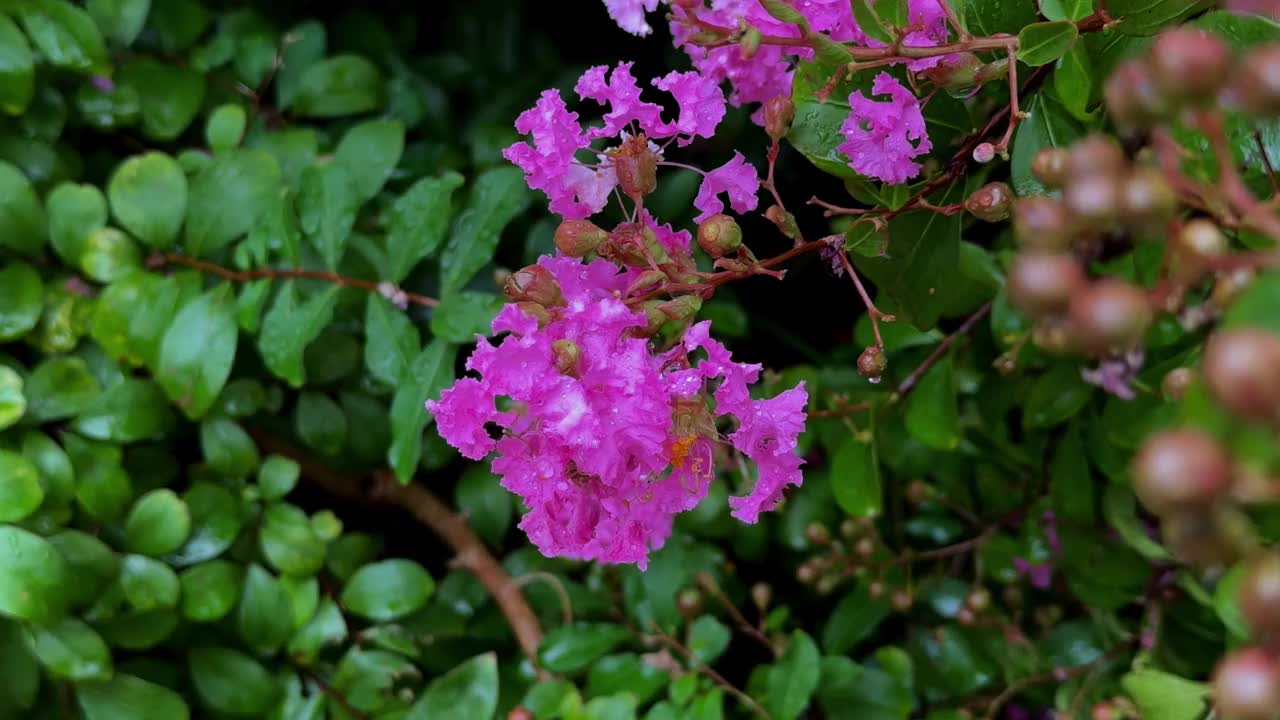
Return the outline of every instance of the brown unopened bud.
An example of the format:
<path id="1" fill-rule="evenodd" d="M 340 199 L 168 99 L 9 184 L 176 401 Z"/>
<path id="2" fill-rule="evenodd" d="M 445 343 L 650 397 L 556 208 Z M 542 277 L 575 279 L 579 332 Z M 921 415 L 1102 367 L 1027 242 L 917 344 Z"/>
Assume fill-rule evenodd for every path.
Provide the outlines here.
<path id="1" fill-rule="evenodd" d="M 1153 314 L 1146 292 L 1140 288 L 1120 280 L 1108 278 L 1096 282 L 1072 296 L 1069 313 L 1075 336 L 1085 350 L 1098 354 L 1130 350 L 1139 343 L 1153 320 Z"/>
<path id="2" fill-rule="evenodd" d="M 770 138 L 776 141 L 779 140 L 787 134 L 794 120 L 795 114 L 795 105 L 788 95 L 778 95 L 768 100 L 764 105 L 765 129 Z"/>
<path id="3" fill-rule="evenodd" d="M 885 595 L 886 589 L 884 583 L 877 580 L 870 583 L 867 588 L 869 596 L 873 599 L 880 599 Z"/>
<path id="4" fill-rule="evenodd" d="M 623 223 L 615 228 L 606 241 L 599 246 L 598 252 L 606 259 L 633 267 L 644 267 L 669 262 L 669 258 L 658 240 L 654 231 L 644 223 Z"/>
<path id="5" fill-rule="evenodd" d="M 668 275 L 661 270 L 648 270 L 641 273 L 628 287 L 627 294 L 630 295 L 650 287 L 661 284 L 668 279 Z"/>
<path id="6" fill-rule="evenodd" d="M 1202 104 L 1215 103 L 1217 92 L 1225 81 L 1231 65 L 1231 54 L 1226 44 L 1214 34 L 1188 26 L 1182 26 L 1159 33 L 1152 45 L 1149 58 L 1152 75 L 1158 87 L 1174 100 Z"/>
<path id="7" fill-rule="evenodd" d="M 1218 716 L 1225 720 L 1272 720 L 1280 706 L 1280 668 L 1275 659 L 1262 648 L 1248 647 L 1231 652 L 1220 661 L 1213 674 L 1213 701 Z"/>
<path id="8" fill-rule="evenodd" d="M 1033 156 L 1030 168 L 1033 176 L 1044 186 L 1051 189 L 1060 189 L 1065 181 L 1069 159 L 1069 153 L 1066 149 L 1058 147 L 1048 147 L 1040 150 Z"/>
<path id="9" fill-rule="evenodd" d="M 860 355 L 857 361 L 857 369 L 860 374 L 873 382 L 878 382 L 883 374 L 887 367 L 887 358 L 882 348 L 873 345 L 866 348 Z"/>
<path id="10" fill-rule="evenodd" d="M 1219 257 L 1227 253 L 1229 249 L 1229 241 L 1217 224 L 1207 218 L 1195 218 L 1185 223 L 1180 230 L 1176 238 L 1179 251 L 1189 259 L 1203 260 Z"/>
<path id="11" fill-rule="evenodd" d="M 624 193 L 634 201 L 638 202 L 656 189 L 657 156 L 648 146 L 648 140 L 642 133 L 628 138 L 616 149 L 610 153 L 618 183 Z"/>
<path id="12" fill-rule="evenodd" d="M 983 61 L 975 54 L 971 52 L 961 52 L 948 56 L 948 62 L 941 63 L 922 72 L 935 86 L 946 89 L 959 89 L 972 87 L 979 84 L 979 73 L 984 67 Z"/>
<path id="13" fill-rule="evenodd" d="M 1229 487 L 1231 480 L 1231 465 L 1229 456 L 1213 437 L 1199 430 L 1185 428 L 1161 432 L 1147 439 L 1134 459 L 1132 471 L 1134 492 L 1145 507 L 1154 514 L 1164 516 L 1182 510 L 1193 509 L 1209 505 Z"/>
<path id="14" fill-rule="evenodd" d="M 858 557 L 865 560 L 874 556 L 876 549 L 876 543 L 872 538 L 864 537 L 855 544 L 854 550 Z"/>
<path id="15" fill-rule="evenodd" d="M 582 257 L 596 250 L 608 237 L 608 233 L 588 220 L 578 220 L 570 219 L 562 222 L 555 232 L 554 241 L 557 248 L 563 253 L 571 257 Z"/>
<path id="16" fill-rule="evenodd" d="M 755 56 L 759 49 L 761 43 L 762 37 L 759 29 L 754 26 L 749 26 L 740 38 L 738 43 L 740 54 L 742 60 L 750 60 Z"/>
<path id="17" fill-rule="evenodd" d="M 1257 115 L 1272 116 L 1280 114 L 1280 45 L 1269 44 L 1258 47 L 1244 56 L 1234 79 L 1233 88 L 1236 101 L 1246 111 Z"/>
<path id="18" fill-rule="evenodd" d="M 968 607 L 975 612 L 982 612 L 989 608 L 991 601 L 991 595 L 989 591 L 984 588 L 977 588 L 970 592 L 966 598 L 965 602 Z"/>
<path id="19" fill-rule="evenodd" d="M 681 591 L 677 594 L 676 603 L 678 611 L 686 617 L 691 617 L 696 615 L 701 611 L 703 603 L 703 598 L 702 593 L 695 589 L 689 588 Z"/>
<path id="20" fill-rule="evenodd" d="M 1218 309 L 1224 309 L 1230 306 L 1245 288 L 1251 284 L 1256 274 L 1252 268 L 1240 268 L 1219 273 L 1215 277 L 1213 288 L 1210 293 L 1210 300 Z"/>
<path id="21" fill-rule="evenodd" d="M 1270 638 L 1280 632 L 1280 552 L 1272 549 L 1258 553 L 1250 559 L 1238 591 L 1238 602 L 1242 613 L 1250 628 L 1259 635 Z"/>
<path id="22" fill-rule="evenodd" d="M 795 239 L 801 234 L 793 214 L 785 210 L 781 206 L 774 204 L 769 207 L 765 213 L 765 217 L 776 225 L 781 232 L 788 238 Z"/>
<path id="23" fill-rule="evenodd" d="M 742 244 L 742 232 L 740 227 L 733 218 L 725 214 L 716 214 L 706 219 L 698 226 L 697 239 L 699 246 L 709 255 L 714 258 L 719 258 L 736 253 Z"/>
<path id="24" fill-rule="evenodd" d="M 564 304 L 564 298 L 557 281 L 550 271 L 539 265 L 530 265 L 511 274 L 504 286 L 504 295 L 513 302 L 532 302 L 547 307 L 556 307 Z"/>
<path id="25" fill-rule="evenodd" d="M 1072 144 L 1069 150 L 1067 184 L 1074 183 L 1085 176 L 1096 175 L 1105 175 L 1116 177 L 1122 174 L 1127 166 L 1127 159 L 1119 143 L 1111 136 L 1099 134 L 1092 134 Z"/>
<path id="26" fill-rule="evenodd" d="M 1007 219 L 1010 215 L 1014 197 L 1012 189 L 1008 184 L 1001 182 L 993 182 L 983 186 L 969 196 L 964 203 L 965 209 L 977 218 L 986 222 L 998 222 Z"/>
<path id="27" fill-rule="evenodd" d="M 830 543 L 831 537 L 829 529 L 823 524 L 816 522 L 812 522 L 805 527 L 805 538 L 810 544 L 824 546 Z"/>
<path id="28" fill-rule="evenodd" d="M 1154 228 L 1168 221 L 1178 209 L 1178 199 L 1176 193 L 1162 172 L 1152 167 L 1142 167 L 1134 169 L 1124 182 L 1121 212 L 1127 222 L 1133 225 Z"/>
<path id="29" fill-rule="evenodd" d="M 1216 399 L 1229 410 L 1250 419 L 1273 423 L 1280 418 L 1280 339 L 1268 331 L 1253 329 L 1230 329 L 1220 331 L 1211 336 L 1205 349 L 1204 372 L 1207 384 Z"/>
<path id="30" fill-rule="evenodd" d="M 1120 176 L 1100 173 L 1072 178 L 1063 189 L 1062 202 L 1072 223 L 1079 227 L 1094 230 L 1107 230 L 1118 221 L 1120 214 L 1123 188 Z"/>
<path id="31" fill-rule="evenodd" d="M 750 592 L 753 603 L 759 610 L 763 612 L 770 605 L 772 597 L 772 589 L 770 585 L 764 582 L 758 582 L 752 585 Z"/>
<path id="32" fill-rule="evenodd" d="M 1226 566 L 1237 561 L 1245 548 L 1253 542 L 1250 537 L 1250 520 L 1235 509 L 1220 504 L 1215 506 L 1198 507 L 1174 513 L 1161 518 L 1160 530 L 1164 544 L 1179 561 L 1198 568 L 1209 568 Z"/>
<path id="33" fill-rule="evenodd" d="M 798 566 L 796 573 L 797 580 L 803 584 L 812 584 L 818 579 L 818 570 L 811 561 L 806 561 Z"/>
<path id="34" fill-rule="evenodd" d="M 1147 128 L 1171 115 L 1171 104 L 1168 97 L 1157 87 L 1146 61 L 1135 59 L 1120 63 L 1108 78 L 1104 87 L 1104 100 L 1111 115 L 1120 126 L 1135 129 Z"/>
<path id="35" fill-rule="evenodd" d="M 508 712 L 507 720 L 536 720 L 536 719 L 532 711 L 522 706 L 517 706 Z"/>
<path id="36" fill-rule="evenodd" d="M 577 343 L 567 339 L 561 339 L 553 342 L 552 347 L 557 369 L 562 374 L 577 377 L 581 351 Z"/>
<path id="37" fill-rule="evenodd" d="M 903 589 L 892 591 L 890 598 L 890 604 L 896 611 L 905 613 L 909 611 L 914 604 L 914 596 L 909 590 Z"/>
<path id="38" fill-rule="evenodd" d="M 961 607 L 956 613 L 955 617 L 958 624 L 965 627 L 970 627 L 976 624 L 976 616 L 973 610 L 967 607 Z"/>
<path id="39" fill-rule="evenodd" d="M 1067 309 L 1074 294 L 1080 291 L 1086 282 L 1084 273 L 1075 257 L 1069 254 L 1021 253 L 1014 259 L 1008 274 L 1007 289 L 1009 299 L 1016 308 L 1034 318 L 1063 312 Z"/>
<path id="40" fill-rule="evenodd" d="M 1019 199 L 1014 206 L 1014 222 L 1015 240 L 1019 247 L 1025 250 L 1049 252 L 1064 251 L 1070 247 L 1071 239 L 1070 225 L 1066 210 L 1059 200 L 1045 196 L 1027 196 Z"/>
<path id="41" fill-rule="evenodd" d="M 1164 397 L 1171 401 L 1180 401 L 1195 379 L 1195 373 L 1191 368 L 1181 367 L 1169 371 L 1162 379 L 1161 390 Z"/>

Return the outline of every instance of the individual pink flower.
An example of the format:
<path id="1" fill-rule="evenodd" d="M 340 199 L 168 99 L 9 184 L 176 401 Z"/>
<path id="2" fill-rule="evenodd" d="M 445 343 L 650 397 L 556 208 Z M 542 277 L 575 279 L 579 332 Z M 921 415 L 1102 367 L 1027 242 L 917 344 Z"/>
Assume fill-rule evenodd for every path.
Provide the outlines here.
<path id="1" fill-rule="evenodd" d="M 801 483 L 795 440 L 804 427 L 806 394 L 802 385 L 771 399 L 751 400 L 747 387 L 758 377 L 760 366 L 735 363 L 725 347 L 709 337 L 709 322 L 693 325 L 674 349 L 657 355 L 636 331 L 648 324 L 646 315 L 627 306 L 620 296 L 628 275 L 604 259 L 588 263 L 565 257 L 543 257 L 538 263 L 554 277 L 564 299 L 540 320 L 518 305 L 507 305 L 494 320 L 492 331 L 504 334 L 496 344 L 481 337 L 466 367 L 479 376 L 461 379 L 426 406 L 435 415 L 441 436 L 469 458 L 480 459 L 496 451 L 492 466 L 505 488 L 520 496 L 528 510 L 519 525 L 545 555 L 645 566 L 649 552 L 661 547 L 670 533 L 674 515 L 693 508 L 704 498 L 713 477 L 713 447 L 718 438 L 714 416 L 732 416 L 738 423 L 728 442 L 757 463 L 758 476 L 749 494 L 731 500 L 734 515 L 749 523 L 780 500 L 784 486 Z M 674 251 L 688 245 L 689 237 L 666 229 L 665 243 Z M 697 349 L 706 352 L 701 361 L 689 358 Z"/>
<path id="2" fill-rule="evenodd" d="M 657 9 L 658 0 L 603 0 L 609 15 L 622 29 L 634 35 L 643 36 L 650 34 L 652 30 L 645 17 L 647 12 L 652 12 Z"/>
<path id="3" fill-rule="evenodd" d="M 930 151 L 932 146 L 927 134 L 924 120 L 919 102 L 909 90 L 887 73 L 881 71 L 872 84 L 872 95 L 887 95 L 889 99 L 882 101 L 869 100 L 859 90 L 849 96 L 851 111 L 840 130 L 847 140 L 837 148 L 850 159 L 849 165 L 860 174 L 894 184 L 900 184 L 916 176 L 922 167 L 912 159 Z"/>
<path id="4" fill-rule="evenodd" d="M 678 119 L 672 123 L 664 124 L 660 131 L 661 135 L 676 135 L 678 144 L 682 146 L 689 144 L 694 136 L 710 138 L 727 112 L 723 93 L 716 82 L 696 72 L 680 72 L 674 71 L 663 77 L 652 80 L 654 86 L 668 92 L 676 99 L 679 109 Z"/>
<path id="5" fill-rule="evenodd" d="M 585 136 L 577 120 L 577 114 L 569 111 L 557 90 L 545 90 L 534 106 L 520 115 L 515 124 L 516 130 L 532 136 L 533 145 L 521 142 L 512 145 L 503 151 L 504 157 L 524 170 L 528 185 L 545 193 L 549 200 L 551 210 L 571 218 L 584 218 L 603 209 L 616 182 L 611 168 L 605 167 L 594 169 L 583 166 L 575 160 L 576 153 L 589 147 L 590 139 Z"/>
<path id="6" fill-rule="evenodd" d="M 727 193 L 733 211 L 741 213 L 754 210 L 758 202 L 759 177 L 754 167 L 746 163 L 744 157 L 736 151 L 734 157 L 727 163 L 705 174 L 693 205 L 702 212 L 694 219 L 699 223 L 713 215 L 720 213 L 724 210 L 724 205 L 719 197 L 720 193 Z"/>

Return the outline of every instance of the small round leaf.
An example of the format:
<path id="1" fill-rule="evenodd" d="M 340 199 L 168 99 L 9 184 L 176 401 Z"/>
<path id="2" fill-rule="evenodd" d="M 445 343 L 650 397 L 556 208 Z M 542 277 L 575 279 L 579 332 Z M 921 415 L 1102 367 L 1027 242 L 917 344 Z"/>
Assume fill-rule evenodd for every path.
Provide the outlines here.
<path id="1" fill-rule="evenodd" d="M 403 559 L 391 559 L 361 567 L 350 579 L 341 596 L 341 603 L 346 609 L 376 622 L 384 622 L 397 619 L 414 612 L 423 606 L 434 591 L 434 580 L 417 562 Z"/>
<path id="2" fill-rule="evenodd" d="M 132 552 L 153 556 L 165 555 L 176 550 L 185 543 L 191 532 L 192 520 L 188 506 L 170 489 L 158 489 L 143 495 L 134 505 L 125 522 L 126 547 Z"/>

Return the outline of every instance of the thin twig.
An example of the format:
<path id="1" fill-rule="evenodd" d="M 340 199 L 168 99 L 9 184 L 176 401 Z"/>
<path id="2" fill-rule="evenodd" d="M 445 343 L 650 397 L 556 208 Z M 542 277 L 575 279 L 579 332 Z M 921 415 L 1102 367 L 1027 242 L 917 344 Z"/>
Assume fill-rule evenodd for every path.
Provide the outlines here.
<path id="1" fill-rule="evenodd" d="M 258 430 L 252 430 L 251 434 L 262 449 L 292 458 L 300 464 L 303 477 L 336 496 L 359 504 L 396 506 L 404 509 L 446 541 L 455 553 L 454 563 L 472 573 L 488 591 L 507 620 L 520 648 L 537 668 L 537 649 L 543 637 L 540 623 L 521 592 L 519 583 L 513 579 L 486 548 L 462 515 L 452 510 L 434 494 L 419 484 L 402 484 L 389 472 L 378 473 L 372 480 L 344 475 L 309 456 L 283 439 Z"/>
<path id="2" fill-rule="evenodd" d="M 242 271 L 233 270 L 214 263 L 187 256 L 174 254 L 157 254 L 149 257 L 146 263 L 148 268 L 157 269 L 166 265 L 179 265 L 205 272 L 231 282 L 242 283 L 260 279 L 312 279 L 347 287 L 353 287 L 384 296 L 393 302 L 402 299 L 406 302 L 429 307 L 438 306 L 439 301 L 434 298 L 406 291 L 392 283 L 381 283 L 339 275 L 332 272 L 291 268 L 259 268 Z"/>
<path id="3" fill-rule="evenodd" d="M 699 573 L 697 579 L 700 587 L 714 597 L 728 613 L 740 630 L 769 650 L 776 658 L 781 652 L 768 637 L 758 628 L 747 620 L 739 609 L 724 593 L 711 576 L 707 573 Z"/>
<path id="4" fill-rule="evenodd" d="M 772 720 L 771 715 L 762 706 L 709 665 L 696 658 L 690 650 L 677 640 L 665 633 L 656 623 L 650 622 L 654 636 L 659 642 L 680 654 L 690 665 L 693 670 L 706 676 L 723 689 L 735 697 L 745 706 L 765 720 Z"/>
<path id="5" fill-rule="evenodd" d="M 296 666 L 297 670 L 317 685 L 324 694 L 332 700 L 354 720 L 369 720 L 369 716 L 354 707 L 342 692 L 333 687 L 317 673 L 306 667 Z"/>
<path id="6" fill-rule="evenodd" d="M 966 319 L 957 330 L 946 337 L 923 362 L 910 373 L 896 388 L 896 393 L 899 399 L 904 398 L 911 392 L 919 381 L 937 362 L 943 358 L 958 339 L 966 334 L 991 311 L 993 305 L 989 302 L 981 307 Z"/>
<path id="7" fill-rule="evenodd" d="M 1113 659 L 1128 648 L 1123 644 L 1112 648 L 1095 660 L 1087 664 L 1069 668 L 1057 668 L 1023 678 L 1011 684 L 990 703 L 985 716 L 986 720 L 994 720 L 1003 706 L 1010 700 L 1028 688 L 1040 684 L 1051 682 L 1064 683 L 1069 680 L 1092 672 L 1098 667 Z"/>
<path id="8" fill-rule="evenodd" d="M 846 251 L 842 247 L 838 254 L 844 268 L 851 280 L 866 309 L 868 315 L 870 319 L 877 347 L 883 349 L 884 345 L 879 328 L 879 320 L 893 321 L 894 317 L 879 311 L 868 295 L 849 259 Z"/>

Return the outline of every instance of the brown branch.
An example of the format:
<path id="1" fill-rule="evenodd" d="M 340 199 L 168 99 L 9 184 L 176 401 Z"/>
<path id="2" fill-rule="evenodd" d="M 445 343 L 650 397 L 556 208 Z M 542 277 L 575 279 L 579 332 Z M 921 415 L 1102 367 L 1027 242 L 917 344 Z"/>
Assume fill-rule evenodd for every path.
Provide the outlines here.
<path id="1" fill-rule="evenodd" d="M 992 308 L 992 303 L 988 302 L 967 318 L 958 329 L 946 337 L 923 362 L 912 371 L 896 388 L 896 393 L 899 399 L 905 398 L 912 391 L 923 375 L 945 356 L 957 339 L 968 333 L 978 322 L 989 314 Z"/>
<path id="2" fill-rule="evenodd" d="M 347 287 L 352 287 L 381 295 L 397 305 L 411 303 L 434 308 L 440 303 L 437 299 L 409 292 L 392 283 L 381 283 L 344 276 L 332 272 L 290 268 L 259 268 L 242 271 L 233 270 L 214 263 L 182 255 L 161 253 L 150 256 L 146 262 L 147 268 L 156 269 L 169 265 L 184 266 L 214 275 L 230 282 L 242 283 L 260 279 L 312 279 Z"/>
<path id="3" fill-rule="evenodd" d="M 1003 706 L 1020 693 L 1030 687 L 1049 682 L 1064 683 L 1069 680 L 1092 672 L 1128 649 L 1126 643 L 1112 648 L 1091 663 L 1069 668 L 1057 668 L 1023 678 L 1011 684 L 990 703 L 985 716 L 986 720 L 994 720 Z"/>
<path id="4" fill-rule="evenodd" d="M 537 650 L 542 638 L 541 624 L 524 598 L 519 585 L 496 560 L 468 524 L 464 516 L 452 510 L 432 492 L 417 484 L 402 485 L 387 471 L 378 472 L 372 480 L 341 474 L 309 456 L 283 439 L 254 429 L 251 434 L 262 449 L 292 458 L 301 465 L 302 476 L 339 498 L 360 504 L 396 506 L 408 512 L 446 541 L 456 554 L 453 563 L 471 572 L 489 592 L 506 618 L 521 649 L 537 668 Z"/>
<path id="5" fill-rule="evenodd" d="M 666 633 L 655 623 L 651 621 L 650 624 L 653 631 L 653 637 L 665 646 L 676 651 L 691 665 L 693 671 L 704 675 L 736 698 L 745 706 L 765 720 L 772 720 L 771 716 L 766 709 L 713 668 L 696 657 L 690 650 L 677 640 Z"/>
<path id="6" fill-rule="evenodd" d="M 354 720 L 369 720 L 369 716 L 354 707 L 342 692 L 333 687 L 318 674 L 305 667 L 297 666 L 297 670 L 317 685 L 324 694 L 332 700 Z"/>

